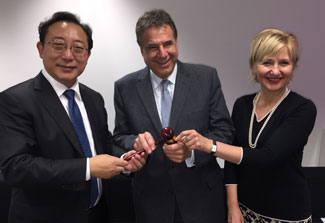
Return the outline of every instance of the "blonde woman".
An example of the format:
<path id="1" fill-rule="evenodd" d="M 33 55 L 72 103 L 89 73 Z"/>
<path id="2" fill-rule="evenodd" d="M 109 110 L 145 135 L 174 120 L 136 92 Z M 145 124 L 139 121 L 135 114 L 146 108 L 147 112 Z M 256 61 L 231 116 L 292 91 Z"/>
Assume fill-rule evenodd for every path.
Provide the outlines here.
<path id="1" fill-rule="evenodd" d="M 250 60 L 251 77 L 253 81 L 260 84 L 261 88 L 257 93 L 240 97 L 234 104 L 232 117 L 236 131 L 234 146 L 205 138 L 194 130 L 183 131 L 176 139 L 184 142 L 188 148 L 200 150 L 211 153 L 215 156 L 227 160 L 225 167 L 225 179 L 227 192 L 228 214 L 228 222 L 311 222 L 311 203 L 308 186 L 301 167 L 304 147 L 313 128 L 316 116 L 316 108 L 313 102 L 292 91 L 287 87 L 294 77 L 294 73 L 299 57 L 299 49 L 297 39 L 295 35 L 275 29 L 266 29 L 259 33 L 254 39 L 251 47 Z"/>

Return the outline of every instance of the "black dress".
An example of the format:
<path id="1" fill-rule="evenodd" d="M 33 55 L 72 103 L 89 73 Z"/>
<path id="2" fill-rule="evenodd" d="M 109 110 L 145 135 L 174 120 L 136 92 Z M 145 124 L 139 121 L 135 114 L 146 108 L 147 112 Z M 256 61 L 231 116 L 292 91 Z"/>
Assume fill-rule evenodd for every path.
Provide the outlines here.
<path id="1" fill-rule="evenodd" d="M 253 101 L 255 94 L 244 96 L 238 99 L 234 105 L 232 117 L 236 131 L 236 136 L 234 141 L 234 145 L 243 147 L 243 159 L 239 165 L 233 164 L 226 162 L 225 167 L 225 184 L 238 184 L 238 199 L 241 204 L 258 214 L 269 217 L 278 219 L 296 221 L 306 219 L 311 216 L 311 202 L 307 182 L 303 173 L 301 165 L 304 147 L 313 128 L 316 116 L 316 108 L 313 102 L 301 96 L 294 92 L 290 92 L 289 94 L 282 102 L 271 117 L 261 134 L 255 149 L 250 148 L 248 142 L 248 135 L 251 115 L 253 107 Z M 254 119 L 252 139 L 254 143 L 257 134 L 266 118 L 259 123 Z"/>

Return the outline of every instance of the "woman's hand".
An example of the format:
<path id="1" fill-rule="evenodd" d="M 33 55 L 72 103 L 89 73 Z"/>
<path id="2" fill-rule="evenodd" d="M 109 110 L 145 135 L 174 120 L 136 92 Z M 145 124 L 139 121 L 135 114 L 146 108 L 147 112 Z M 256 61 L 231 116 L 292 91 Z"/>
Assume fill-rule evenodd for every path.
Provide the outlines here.
<path id="1" fill-rule="evenodd" d="M 230 208 L 228 206 L 228 223 L 244 223 L 244 219 L 241 212 L 240 208 L 238 206 L 234 206 Z"/>
<path id="2" fill-rule="evenodd" d="M 176 137 L 176 139 L 177 141 L 182 142 L 185 144 L 188 149 L 192 150 L 197 149 L 205 152 L 210 153 L 212 146 L 213 142 L 212 140 L 205 137 L 200 134 L 195 130 L 186 130 L 182 132 Z"/>

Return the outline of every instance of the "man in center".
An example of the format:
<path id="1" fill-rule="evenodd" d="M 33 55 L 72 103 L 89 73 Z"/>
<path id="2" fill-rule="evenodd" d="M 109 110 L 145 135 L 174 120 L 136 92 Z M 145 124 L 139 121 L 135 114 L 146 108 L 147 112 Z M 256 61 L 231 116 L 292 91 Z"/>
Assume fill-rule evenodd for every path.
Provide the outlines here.
<path id="1" fill-rule="evenodd" d="M 212 139 L 228 143 L 232 142 L 234 130 L 224 99 L 216 69 L 207 66 L 182 63 L 178 59 L 177 29 L 170 15 L 163 10 L 154 9 L 145 13 L 137 20 L 136 29 L 137 40 L 144 60 L 147 66 L 143 69 L 127 75 L 116 82 L 114 97 L 116 116 L 114 134 L 114 140 L 120 147 L 129 150 L 134 148 L 138 150 L 144 149 L 148 155 L 146 164 L 141 171 L 135 173 L 133 188 L 134 200 L 137 222 L 142 223 L 212 223 L 225 222 L 225 205 L 223 176 L 220 168 L 214 156 L 196 150 L 192 152 L 181 142 L 170 145 L 162 144 L 155 145 L 155 141 L 159 139 L 163 127 L 171 127 L 177 135 L 182 131 L 188 129 L 194 129 L 203 135 Z"/>

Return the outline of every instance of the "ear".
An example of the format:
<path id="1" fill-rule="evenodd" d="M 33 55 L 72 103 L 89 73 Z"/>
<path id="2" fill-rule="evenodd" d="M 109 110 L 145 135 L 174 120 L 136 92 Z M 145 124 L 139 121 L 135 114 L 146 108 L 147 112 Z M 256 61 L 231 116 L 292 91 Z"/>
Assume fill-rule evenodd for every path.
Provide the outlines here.
<path id="1" fill-rule="evenodd" d="M 38 42 L 37 44 L 37 48 L 39 53 L 40 58 L 43 58 L 43 54 L 44 48 L 42 44 L 40 43 L 42 42 Z"/>
<path id="2" fill-rule="evenodd" d="M 144 54 L 144 48 L 140 46 L 140 50 L 142 57 Z"/>

